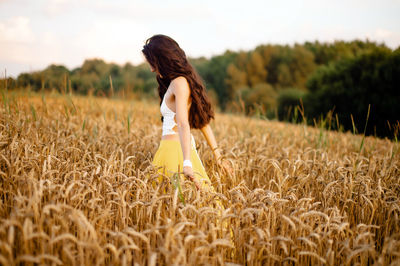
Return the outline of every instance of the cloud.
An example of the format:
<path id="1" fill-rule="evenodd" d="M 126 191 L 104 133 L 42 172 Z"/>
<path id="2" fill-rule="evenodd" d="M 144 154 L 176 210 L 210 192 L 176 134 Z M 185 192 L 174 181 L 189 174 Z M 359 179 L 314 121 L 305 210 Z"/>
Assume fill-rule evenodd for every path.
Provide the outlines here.
<path id="1" fill-rule="evenodd" d="M 379 42 L 383 42 L 389 47 L 393 49 L 399 48 L 400 44 L 400 34 L 399 32 L 395 32 L 385 29 L 381 28 L 377 28 L 374 32 L 370 33 L 367 33 L 366 36 L 367 37 L 372 40 L 375 40 Z"/>
<path id="2" fill-rule="evenodd" d="M 35 34 L 32 28 L 31 22 L 28 17 L 20 16 L 15 16 L 0 22 L 0 52 L 1 69 L 9 69 L 8 73 L 15 76 L 20 71 L 16 71 L 17 67 L 19 67 L 25 71 L 38 69 L 46 67 L 51 62 L 58 59 L 61 63 L 64 58 L 61 57 L 59 50 L 62 45 L 58 42 L 55 34 L 50 32 L 41 32 Z"/>
<path id="3" fill-rule="evenodd" d="M 137 21 L 160 21 L 164 20 L 169 22 L 174 21 L 182 22 L 189 19 L 192 21 L 194 19 L 206 19 L 210 17 L 211 13 L 209 9 L 203 5 L 196 2 L 174 2 L 168 1 L 165 2 L 161 1 L 156 4 L 144 1 L 130 1 L 121 5 L 117 5 L 111 1 L 106 1 L 96 1 L 91 4 L 92 10 L 99 13 L 106 14 L 110 16 L 122 18 L 121 17 L 133 19 Z"/>
<path id="4" fill-rule="evenodd" d="M 377 29 L 375 32 L 376 37 L 381 38 L 390 38 L 394 33 L 388 30 L 384 29 Z"/>
<path id="5" fill-rule="evenodd" d="M 84 3 L 88 1 L 85 0 L 47 0 L 47 2 L 43 10 L 45 14 L 46 15 L 50 17 L 56 17 L 63 14 L 68 13 L 76 8 L 79 8 L 79 5 Z"/>
<path id="6" fill-rule="evenodd" d="M 13 17 L 4 21 L 5 22 L 0 22 L 0 43 L 8 42 L 21 43 L 29 43 L 35 41 L 34 35 L 31 29 L 30 23 L 30 19 L 28 17 L 18 16 L 17 17 Z"/>
<path id="7" fill-rule="evenodd" d="M 130 61 L 137 63 L 143 60 L 142 56 L 140 52 L 146 37 L 150 36 L 151 32 L 144 24 L 138 23 L 130 19 L 123 18 L 119 19 L 116 18 L 112 19 L 104 19 L 100 21 L 95 21 L 88 27 L 80 32 L 74 39 L 71 44 L 82 57 L 82 60 L 91 57 L 100 57 L 106 60 L 120 63 L 124 63 Z"/>
<path id="8" fill-rule="evenodd" d="M 29 18 L 23 17 L 14 17 L 4 21 L 0 21 L 0 55 L 1 69 L 7 68 L 7 72 L 11 75 L 15 76 L 19 74 L 18 67 L 23 71 L 38 70 L 45 68 L 52 63 L 65 65 L 69 68 L 74 68 L 81 64 L 85 59 L 96 57 L 121 64 L 128 62 L 139 63 L 143 61 L 143 57 L 141 53 L 141 49 L 146 38 L 153 34 L 144 23 L 138 23 L 131 19 L 115 17 L 92 21 L 89 25 L 82 25 L 79 30 L 71 35 L 61 35 L 50 28 L 49 29 L 33 32 Z"/>
<path id="9" fill-rule="evenodd" d="M 14 75 L 19 72 L 15 71 L 18 65 L 27 65 L 23 68 L 28 70 L 30 62 L 34 59 L 35 52 L 32 48 L 32 46 L 35 42 L 36 39 L 31 27 L 30 19 L 26 17 L 20 16 L 12 17 L 3 21 L 0 21 L 0 62 L 2 62 L 0 67 L 3 69 L 11 69 L 7 71 L 9 74 Z"/>

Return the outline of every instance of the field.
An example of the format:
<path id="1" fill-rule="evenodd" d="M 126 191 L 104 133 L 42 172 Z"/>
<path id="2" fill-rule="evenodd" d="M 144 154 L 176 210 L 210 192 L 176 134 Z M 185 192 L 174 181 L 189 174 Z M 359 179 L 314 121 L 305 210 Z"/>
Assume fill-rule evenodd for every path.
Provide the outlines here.
<path id="1" fill-rule="evenodd" d="M 400 155 L 398 142 L 347 133 L 331 132 L 316 128 L 279 122 L 248 118 L 240 115 L 218 114 L 211 126 L 226 157 L 235 167 L 235 175 L 227 176 L 218 168 L 204 139 L 199 131 L 194 131 L 199 153 L 215 189 L 215 193 L 197 191 L 188 180 L 181 185 L 184 202 L 169 180 L 155 184 L 158 175 L 151 163 L 161 137 L 161 122 L 157 104 L 138 101 L 52 94 L 4 93 L 0 109 L 0 265 L 34 264 L 97 265 L 111 264 L 126 265 L 273 265 L 352 265 L 357 264 L 400 265 Z M 221 211 L 215 204 L 219 200 L 225 208 Z"/>

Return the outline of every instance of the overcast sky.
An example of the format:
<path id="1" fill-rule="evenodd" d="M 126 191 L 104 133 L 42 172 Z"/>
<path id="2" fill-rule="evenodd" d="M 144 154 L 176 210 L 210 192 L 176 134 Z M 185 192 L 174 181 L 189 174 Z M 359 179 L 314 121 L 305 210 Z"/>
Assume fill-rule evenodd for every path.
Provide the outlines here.
<path id="1" fill-rule="evenodd" d="M 53 63 L 62 64 L 70 69 L 80 66 L 86 58 L 102 58 L 108 62 L 137 64 L 144 61 L 141 50 L 145 40 L 154 34 L 160 33 L 168 35 L 175 39 L 185 51 L 188 56 L 195 57 L 204 56 L 208 57 L 222 53 L 228 49 L 237 51 L 253 49 L 260 44 L 291 44 L 318 40 L 322 42 L 330 42 L 337 40 L 367 39 L 385 44 L 395 50 L 400 44 L 400 0 L 289 0 L 271 1 L 243 0 L 239 1 L 217 0 L 184 1 L 172 0 L 149 0 L 143 1 L 129 0 L 0 0 L 0 73 L 3 78 L 5 68 L 8 75 L 16 77 L 19 73 L 40 70 Z"/>

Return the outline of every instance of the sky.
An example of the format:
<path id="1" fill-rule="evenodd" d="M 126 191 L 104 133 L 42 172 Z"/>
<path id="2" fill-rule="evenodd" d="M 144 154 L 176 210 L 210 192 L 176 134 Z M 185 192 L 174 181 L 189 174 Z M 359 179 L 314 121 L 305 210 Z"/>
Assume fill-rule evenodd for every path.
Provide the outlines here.
<path id="1" fill-rule="evenodd" d="M 148 0 L 144 1 L 128 0 L 0 0 L 0 77 L 9 76 L 17 77 L 20 73 L 41 70 L 52 64 L 61 64 L 71 69 L 81 66 L 85 59 L 99 58 L 122 65 L 128 62 L 136 65 L 144 61 L 141 50 L 145 40 L 155 34 L 165 34 L 175 39 L 189 57 L 212 56 L 221 54 L 228 49 L 236 51 L 253 49 L 259 44 L 286 44 L 291 45 L 308 41 L 332 42 L 336 40 L 368 40 L 386 44 L 390 48 L 395 49 L 400 46 L 400 0 L 283 0 L 277 1 L 240 0 L 201 0 L 195 1 L 185 0 Z"/>

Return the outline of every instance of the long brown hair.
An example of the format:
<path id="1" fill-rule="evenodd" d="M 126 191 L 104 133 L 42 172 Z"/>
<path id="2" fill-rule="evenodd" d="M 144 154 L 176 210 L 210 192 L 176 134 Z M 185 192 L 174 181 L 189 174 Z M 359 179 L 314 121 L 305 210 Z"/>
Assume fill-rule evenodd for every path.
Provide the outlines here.
<path id="1" fill-rule="evenodd" d="M 191 104 L 189 112 L 189 121 L 190 127 L 200 129 L 209 123 L 214 117 L 214 113 L 204 85 L 200 77 L 194 68 L 188 61 L 186 55 L 175 40 L 167 36 L 158 34 L 147 39 L 142 51 L 146 59 L 149 63 L 160 75 L 157 75 L 158 89 L 161 104 L 163 98 L 172 80 L 179 76 L 184 76 L 188 82 L 190 89 Z"/>

